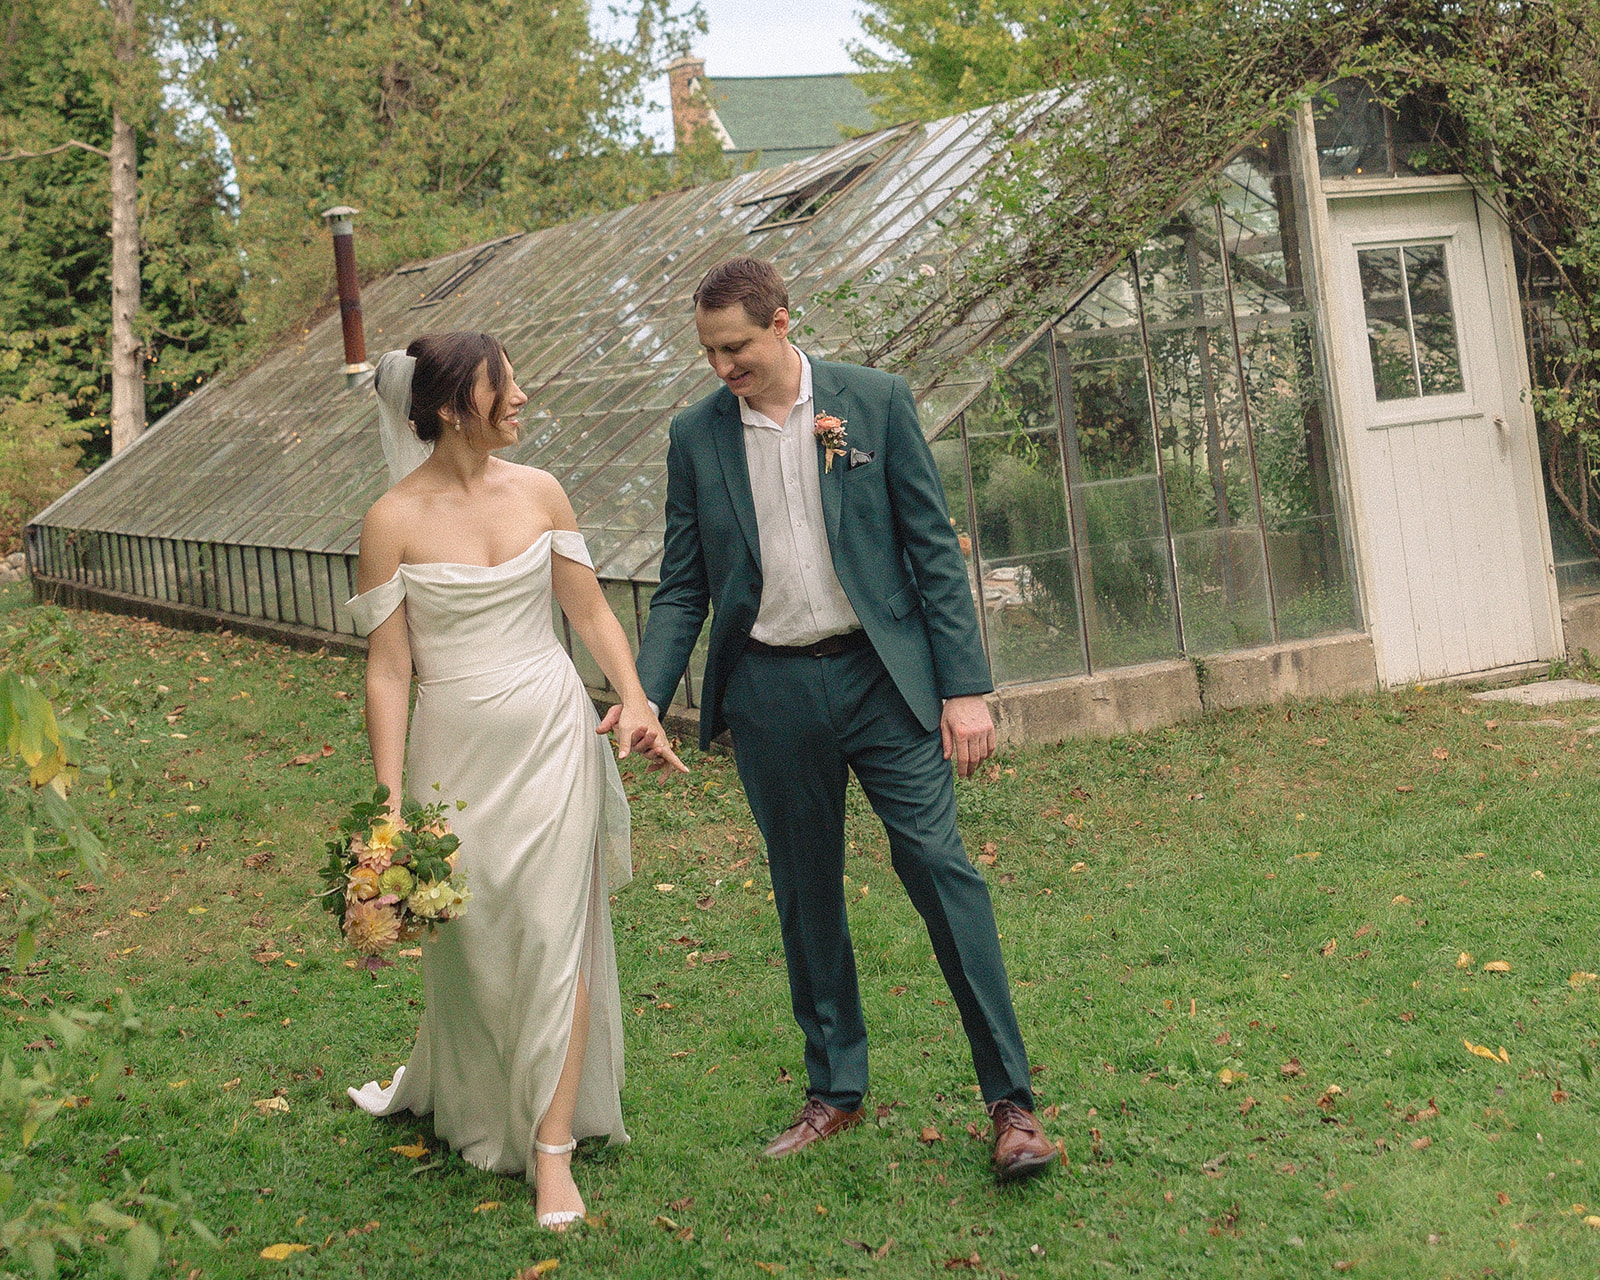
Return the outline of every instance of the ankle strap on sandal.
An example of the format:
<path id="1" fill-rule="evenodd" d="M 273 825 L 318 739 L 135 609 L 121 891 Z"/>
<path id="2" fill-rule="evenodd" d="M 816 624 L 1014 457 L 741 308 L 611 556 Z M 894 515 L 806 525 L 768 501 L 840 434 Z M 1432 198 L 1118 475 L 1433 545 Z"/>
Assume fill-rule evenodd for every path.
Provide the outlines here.
<path id="1" fill-rule="evenodd" d="M 534 1146 L 537 1152 L 549 1155 L 557 1155 L 566 1154 L 574 1151 L 578 1141 L 574 1138 L 563 1144 L 548 1144 L 535 1139 Z"/>

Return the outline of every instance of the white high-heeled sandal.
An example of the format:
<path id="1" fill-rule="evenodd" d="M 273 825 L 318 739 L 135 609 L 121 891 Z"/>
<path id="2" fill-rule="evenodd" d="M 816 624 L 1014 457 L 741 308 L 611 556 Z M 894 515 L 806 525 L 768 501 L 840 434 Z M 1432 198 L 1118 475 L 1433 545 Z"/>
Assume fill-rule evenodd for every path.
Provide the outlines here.
<path id="1" fill-rule="evenodd" d="M 558 1227 L 565 1227 L 585 1216 L 580 1211 L 566 1210 L 552 1212 L 538 1216 L 537 1221 L 541 1228 L 553 1230 Z M 549 1155 L 560 1155 L 574 1152 L 578 1141 L 574 1138 L 563 1144 L 548 1144 L 535 1139 L 534 1145 L 536 1152 Z"/>

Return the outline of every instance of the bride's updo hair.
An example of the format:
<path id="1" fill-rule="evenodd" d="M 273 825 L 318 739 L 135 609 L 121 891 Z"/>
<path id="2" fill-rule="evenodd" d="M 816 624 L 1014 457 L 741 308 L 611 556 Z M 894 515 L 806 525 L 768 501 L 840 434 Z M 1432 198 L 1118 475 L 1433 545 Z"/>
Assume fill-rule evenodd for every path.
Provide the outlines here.
<path id="1" fill-rule="evenodd" d="M 497 423 L 504 414 L 510 386 L 505 371 L 506 358 L 503 344 L 492 335 L 483 332 L 458 331 L 424 334 L 410 343 L 405 352 L 416 360 L 412 383 L 410 417 L 419 439 L 428 444 L 438 440 L 445 426 L 441 411 L 449 408 L 458 422 L 471 422 L 478 416 L 474 401 L 478 370 L 485 367 L 495 398 L 489 421 Z"/>

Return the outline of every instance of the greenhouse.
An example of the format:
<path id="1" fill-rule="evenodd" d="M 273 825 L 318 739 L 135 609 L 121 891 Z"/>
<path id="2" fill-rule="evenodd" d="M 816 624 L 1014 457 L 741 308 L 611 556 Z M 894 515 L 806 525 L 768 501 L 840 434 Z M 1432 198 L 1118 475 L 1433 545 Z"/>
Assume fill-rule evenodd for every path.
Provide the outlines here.
<path id="1" fill-rule="evenodd" d="M 1527 376 L 1509 237 L 1462 178 L 1428 170 L 1421 127 L 1351 86 L 1316 118 L 1308 107 L 1201 174 L 1134 252 L 1051 286 L 1060 309 L 1018 332 L 995 306 L 914 344 L 916 359 L 884 361 L 910 378 L 968 563 L 987 650 L 1001 691 L 1129 668 L 1349 636 L 1366 686 L 1487 671 L 1562 656 L 1564 641 Z M 1016 110 L 996 108 L 868 134 L 807 159 L 413 265 L 367 286 L 362 297 L 369 347 L 402 346 L 423 330 L 485 329 L 503 338 L 530 403 L 514 459 L 552 471 L 569 492 L 612 606 L 637 646 L 659 570 L 670 418 L 718 385 L 696 345 L 691 294 L 710 265 L 741 252 L 773 258 L 790 283 L 801 347 L 824 357 L 855 358 L 874 317 L 951 267 L 954 216 L 979 198 Z M 348 642 L 360 517 L 387 484 L 370 385 L 345 385 L 337 314 L 227 384 L 205 387 L 32 522 L 27 548 L 39 590 L 80 602 L 138 609 L 142 600 L 214 625 L 251 621 L 321 643 Z M 679 697 L 693 708 L 699 671 L 691 667 Z M 604 679 L 580 649 L 573 655 L 597 690 Z"/>

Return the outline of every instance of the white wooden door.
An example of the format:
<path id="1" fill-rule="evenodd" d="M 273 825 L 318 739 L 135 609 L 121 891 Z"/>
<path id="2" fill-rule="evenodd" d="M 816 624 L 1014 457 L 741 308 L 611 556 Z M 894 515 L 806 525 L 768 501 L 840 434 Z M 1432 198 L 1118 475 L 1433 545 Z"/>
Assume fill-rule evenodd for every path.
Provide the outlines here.
<path id="1" fill-rule="evenodd" d="M 1533 419 L 1522 399 L 1521 344 L 1503 229 L 1468 189 L 1421 194 L 1331 199 L 1335 360 L 1366 606 L 1382 682 L 1387 685 L 1491 670 L 1559 656 L 1562 645 Z"/>

